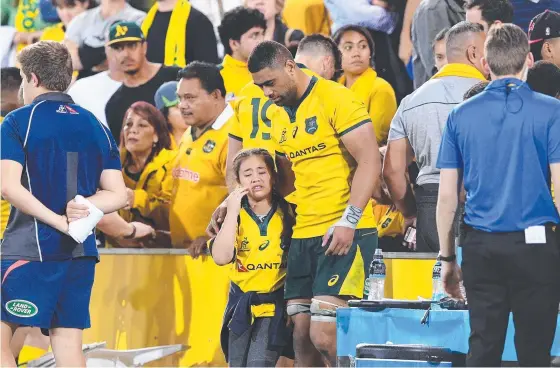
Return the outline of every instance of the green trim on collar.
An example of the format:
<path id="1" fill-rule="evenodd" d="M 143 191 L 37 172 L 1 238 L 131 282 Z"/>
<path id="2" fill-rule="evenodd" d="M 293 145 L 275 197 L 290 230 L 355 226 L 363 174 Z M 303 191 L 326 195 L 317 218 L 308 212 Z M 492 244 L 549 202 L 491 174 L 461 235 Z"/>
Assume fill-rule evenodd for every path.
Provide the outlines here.
<path id="1" fill-rule="evenodd" d="M 260 218 L 252 210 L 249 205 L 248 198 L 245 196 L 242 200 L 242 207 L 249 215 L 257 225 L 259 228 L 261 236 L 267 236 L 267 231 L 269 223 L 273 216 L 276 212 L 277 208 L 277 203 L 273 202 L 272 206 L 269 212 L 261 222 Z"/>

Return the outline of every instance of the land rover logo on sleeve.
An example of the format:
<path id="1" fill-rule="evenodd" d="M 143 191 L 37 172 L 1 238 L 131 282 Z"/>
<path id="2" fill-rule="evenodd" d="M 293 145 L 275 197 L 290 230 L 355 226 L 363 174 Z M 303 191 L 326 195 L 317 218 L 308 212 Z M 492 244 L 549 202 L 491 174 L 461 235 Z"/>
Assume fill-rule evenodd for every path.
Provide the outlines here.
<path id="1" fill-rule="evenodd" d="M 34 303 L 24 300 L 17 299 L 9 301 L 5 304 L 5 308 L 7 312 L 13 315 L 18 317 L 27 318 L 35 316 L 38 312 L 38 308 Z"/>
<path id="2" fill-rule="evenodd" d="M 208 153 L 212 152 L 212 151 L 215 147 L 216 146 L 216 142 L 212 140 L 207 140 L 203 147 L 203 152 Z"/>
<path id="3" fill-rule="evenodd" d="M 310 134 L 314 134 L 317 130 L 318 128 L 317 119 L 315 116 L 305 120 L 305 129 L 306 133 Z"/>

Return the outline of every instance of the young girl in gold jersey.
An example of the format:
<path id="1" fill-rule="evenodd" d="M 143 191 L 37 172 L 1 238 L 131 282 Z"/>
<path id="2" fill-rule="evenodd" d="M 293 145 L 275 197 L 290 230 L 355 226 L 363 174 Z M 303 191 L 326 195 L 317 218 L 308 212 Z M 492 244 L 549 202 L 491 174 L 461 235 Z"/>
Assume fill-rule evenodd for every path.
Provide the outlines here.
<path id="1" fill-rule="evenodd" d="M 286 273 L 287 247 L 290 241 L 294 220 L 289 204 L 273 189 L 277 180 L 272 156 L 263 148 L 239 151 L 233 162 L 233 171 L 239 187 L 231 193 L 227 201 L 227 215 L 218 234 L 210 243 L 210 250 L 213 258 L 217 264 L 231 267 L 231 286 L 222 331 L 222 348 L 230 366 L 249 366 L 274 367 L 280 355 L 291 348 L 291 331 L 287 328 L 283 287 Z"/>

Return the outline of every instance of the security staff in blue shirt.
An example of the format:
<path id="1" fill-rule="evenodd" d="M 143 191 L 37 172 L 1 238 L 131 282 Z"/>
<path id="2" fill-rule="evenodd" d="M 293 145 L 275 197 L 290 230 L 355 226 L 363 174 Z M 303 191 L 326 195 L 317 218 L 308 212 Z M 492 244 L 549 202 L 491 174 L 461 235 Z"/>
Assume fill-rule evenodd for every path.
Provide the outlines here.
<path id="1" fill-rule="evenodd" d="M 560 101 L 532 91 L 524 81 L 533 61 L 526 34 L 519 27 L 511 24 L 495 25 L 490 31 L 485 44 L 483 62 L 491 73 L 492 81 L 483 92 L 455 108 L 449 117 L 442 140 L 437 166 L 441 169 L 440 188 L 437 209 L 437 224 L 443 262 L 442 275 L 446 291 L 454 297 L 460 297 L 459 282 L 463 276 L 468 302 L 471 332 L 466 366 L 500 366 L 510 312 L 514 312 L 515 342 L 519 364 L 523 366 L 550 366 L 551 360 L 550 352 L 555 334 L 560 293 L 560 259 L 558 242 L 552 227 L 560 222 L 558 206 L 560 202 L 560 191 L 556 191 L 556 207 L 552 197 L 550 186 L 551 177 L 555 188 L 560 188 Z M 462 269 L 456 264 L 452 225 L 457 206 L 459 190 L 463 183 L 467 194 L 464 219 L 466 230 L 464 237 Z"/>
<path id="2" fill-rule="evenodd" d="M 69 96 L 63 93 L 69 86 L 73 72 L 70 54 L 65 46 L 58 42 L 41 41 L 23 49 L 17 58 L 21 67 L 23 98 L 26 106 L 7 114 L 1 126 L 1 194 L 12 206 L 1 249 L 1 354 L 3 366 L 16 366 L 10 347 L 10 341 L 16 328 L 20 326 L 30 326 L 48 330 L 57 366 L 86 366 L 82 350 L 82 330 L 90 326 L 89 304 L 98 254 L 93 233 L 81 244 L 68 235 L 68 223 L 65 214 L 66 204 L 78 194 L 88 198 L 91 203 L 106 214 L 126 206 L 126 189 L 121 172 L 119 151 L 108 129 L 101 124 L 92 113 L 75 104 Z"/>

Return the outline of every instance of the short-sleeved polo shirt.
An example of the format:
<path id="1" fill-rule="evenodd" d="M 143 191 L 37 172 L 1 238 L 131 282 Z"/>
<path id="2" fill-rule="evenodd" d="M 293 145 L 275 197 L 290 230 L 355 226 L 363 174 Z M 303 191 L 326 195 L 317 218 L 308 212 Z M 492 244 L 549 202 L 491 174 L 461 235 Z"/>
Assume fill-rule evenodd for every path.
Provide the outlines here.
<path id="1" fill-rule="evenodd" d="M 441 169 L 461 169 L 467 196 L 465 211 L 465 223 L 479 230 L 490 232 L 507 232 L 522 231 L 528 227 L 560 222 L 558 212 L 554 205 L 550 189 L 550 164 L 560 163 L 560 101 L 531 90 L 527 84 L 517 79 L 509 78 L 494 81 L 488 85 L 485 91 L 456 107 L 449 116 L 441 143 L 437 166 Z"/>

